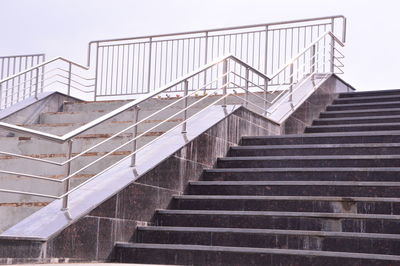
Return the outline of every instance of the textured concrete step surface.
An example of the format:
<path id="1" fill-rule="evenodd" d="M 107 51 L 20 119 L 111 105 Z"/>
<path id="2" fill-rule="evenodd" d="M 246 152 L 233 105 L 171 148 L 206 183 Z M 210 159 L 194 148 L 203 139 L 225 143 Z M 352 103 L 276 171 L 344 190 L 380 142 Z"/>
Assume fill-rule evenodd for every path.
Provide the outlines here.
<path id="1" fill-rule="evenodd" d="M 381 116 L 357 117 L 335 118 L 323 118 L 314 120 L 312 124 L 313 126 L 328 125 L 336 125 L 361 124 L 365 124 L 372 123 L 370 124 L 389 123 L 399 123 L 400 121 L 400 116 L 398 115 L 393 115 L 391 116 Z"/>
<path id="2" fill-rule="evenodd" d="M 225 246 L 265 248 L 281 248 L 301 250 L 335 251 L 361 253 L 390 254 L 399 256 L 400 252 L 398 248 L 400 244 L 400 237 L 396 235 L 368 233 L 360 233 L 342 232 L 291 230 L 227 228 L 189 227 L 178 227 L 148 226 L 148 227 L 138 227 L 137 241 L 144 243 L 164 244 L 187 245 Z M 387 243 L 391 248 L 386 248 Z"/>
<path id="3" fill-rule="evenodd" d="M 272 167 L 277 168 L 282 167 L 284 168 L 289 167 L 395 167 L 400 165 L 400 155 L 326 155 L 310 156 L 256 156 L 230 157 L 218 158 L 217 165 L 218 168 L 265 168 Z"/>
<path id="4" fill-rule="evenodd" d="M 375 96 L 367 96 L 355 97 L 341 98 L 335 99 L 332 103 L 333 105 L 340 104 L 345 104 L 364 103 L 368 103 L 383 102 L 387 102 L 400 101 L 400 94 L 396 94 L 398 95 L 387 95 L 381 96 L 383 95 Z"/>
<path id="5" fill-rule="evenodd" d="M 298 230 L 325 231 L 354 232 L 367 233 L 400 234 L 400 215 L 368 214 L 342 213 L 328 213 L 268 211 L 242 211 L 208 210 L 157 210 L 155 221 L 157 226 L 201 227 L 236 228 L 275 229 Z"/>
<path id="6" fill-rule="evenodd" d="M 228 154 L 229 157 L 254 156 L 267 156 L 310 155 L 360 155 L 379 154 L 384 155 L 395 154 L 400 154 L 400 143 L 357 143 L 355 144 L 320 144 L 298 145 L 265 145 L 239 146 L 231 147 Z"/>
<path id="7" fill-rule="evenodd" d="M 353 197 L 397 197 L 400 192 L 400 182 L 367 182 L 345 181 L 197 181 L 190 183 L 188 190 L 190 194 L 199 195 L 258 195 L 281 196 L 287 195 L 294 196 L 330 196 Z"/>
<path id="8" fill-rule="evenodd" d="M 340 144 L 357 143 L 400 143 L 400 131 L 375 131 L 373 132 L 347 132 L 325 133 L 316 133 L 298 134 L 278 136 L 268 136 L 248 137 L 244 136 L 241 140 L 241 145 L 286 145 L 309 144 L 335 144 L 342 143 Z"/>
<path id="9" fill-rule="evenodd" d="M 390 265 L 390 263 L 396 263 L 400 260 L 399 256 L 372 254 L 318 251 L 279 249 L 254 248 L 215 246 L 185 245 L 152 244 L 136 243 L 117 243 L 116 248 L 116 257 L 118 261 L 125 262 L 158 263 L 170 263 L 182 265 L 292 265 L 296 263 L 295 265 Z M 156 253 L 157 257 L 153 257 Z"/>
<path id="10" fill-rule="evenodd" d="M 347 104 L 337 104 L 331 105 L 326 108 L 327 111 L 334 111 L 355 110 L 360 110 L 377 109 L 396 108 L 400 108 L 400 101 L 390 101 L 392 102 L 372 103 L 367 103 Z"/>
<path id="11" fill-rule="evenodd" d="M 320 114 L 320 118 L 351 118 L 360 117 L 368 118 L 372 116 L 374 117 L 379 116 L 396 116 L 400 115 L 400 109 L 398 108 L 389 108 L 385 109 L 379 109 L 357 110 L 335 111 L 331 111 L 321 112 Z"/>
<path id="12" fill-rule="evenodd" d="M 270 196 L 240 195 L 225 195 L 189 195 L 175 196 L 171 202 L 170 209 L 192 210 L 221 210 L 254 211 L 283 211 L 294 212 L 296 211 L 309 212 L 355 213 L 378 214 L 400 214 L 400 198 L 368 197 L 338 197 L 322 195 L 323 196 Z"/>
<path id="13" fill-rule="evenodd" d="M 373 96 L 371 97 L 378 96 L 383 96 L 396 95 L 400 95 L 400 90 L 396 89 L 397 90 L 391 89 L 393 90 L 384 90 L 366 91 L 360 91 L 348 92 L 339 94 L 339 98 L 345 98 L 362 97 L 366 97 Z"/>
<path id="14" fill-rule="evenodd" d="M 394 167 L 380 167 L 371 168 L 365 167 L 361 168 L 353 167 L 346 168 L 340 167 L 308 167 L 306 168 L 230 168 L 208 169 L 203 171 L 202 179 L 205 181 L 285 181 L 347 181 L 400 181 L 400 168 Z"/>
<path id="15" fill-rule="evenodd" d="M 347 132 L 370 131 L 396 131 L 400 130 L 400 123 L 382 123 L 372 124 L 367 123 L 369 124 L 356 124 L 334 125 L 326 125 L 316 126 L 306 127 L 305 132 L 308 133 L 332 132 Z"/>

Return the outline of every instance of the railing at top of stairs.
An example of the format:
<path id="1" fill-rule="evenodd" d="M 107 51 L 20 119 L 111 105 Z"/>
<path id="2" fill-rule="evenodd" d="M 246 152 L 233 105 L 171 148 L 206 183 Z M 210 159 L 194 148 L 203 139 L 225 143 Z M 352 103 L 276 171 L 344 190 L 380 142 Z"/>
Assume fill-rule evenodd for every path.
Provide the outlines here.
<path id="1" fill-rule="evenodd" d="M 0 188 L 0 192 L 23 195 L 36 196 L 52 199 L 63 199 L 63 209 L 68 210 L 68 198 L 70 194 L 93 180 L 98 175 L 115 165 L 106 165 L 108 168 L 75 187 L 70 186 L 70 179 L 97 163 L 107 164 L 104 159 L 125 147 L 132 147 L 132 153 L 123 159 L 131 157 L 131 166 L 135 168 L 136 160 L 136 154 L 141 150 L 151 144 L 154 140 L 137 149 L 137 141 L 151 131 L 173 119 L 180 118 L 181 122 L 173 128 L 181 127 L 182 134 L 188 131 L 186 124 L 189 118 L 216 104 L 227 105 L 227 99 L 237 98 L 247 107 L 271 119 L 279 108 L 288 104 L 293 111 L 301 101 L 295 99 L 299 94 L 303 97 L 314 91 L 316 86 L 315 75 L 322 73 L 327 76 L 335 72 L 341 72 L 341 60 L 343 54 L 338 49 L 344 45 L 331 31 L 324 33 L 302 50 L 277 71 L 270 78 L 233 55 L 228 55 L 213 61 L 136 100 L 130 102 L 62 136 L 58 136 L 6 123 L 0 121 L 0 128 L 6 131 L 18 133 L 34 138 L 39 138 L 58 144 L 68 142 L 67 160 L 59 162 L 2 151 L 0 153 L 6 156 L 28 160 L 41 165 L 53 165 L 66 168 L 66 175 L 60 179 L 43 176 L 39 176 L 29 172 L 30 169 L 0 169 L 0 173 L 20 177 L 64 184 L 64 193 L 60 195 L 39 194 L 34 191 L 25 191 Z M 73 140 L 90 129 L 105 123 L 110 119 L 124 112 L 135 109 L 133 123 L 104 140 L 75 155 L 72 154 Z M 113 148 L 95 160 L 72 172 L 71 163 L 100 146 L 106 144 L 110 144 L 110 140 L 122 135 L 129 130 L 133 130 L 133 136 L 123 143 Z M 174 98 L 170 98 L 170 103 L 164 107 L 139 120 L 137 111 L 140 110 L 140 105 L 156 97 L 174 93 L 178 91 L 183 91 L 183 93 Z M 137 132 L 137 126 L 159 114 L 167 114 L 167 117 L 149 129 L 139 134 Z M 196 97 L 189 103 L 188 98 L 205 90 L 209 93 L 201 97 Z M 215 78 L 210 81 L 204 77 L 210 73 L 215 73 Z M 180 107 L 172 115 L 166 111 L 172 107 Z M 301 85 L 307 82 L 311 84 L 304 93 Z M 199 103 L 204 103 L 207 98 L 213 100 L 205 105 L 199 107 Z M 189 115 L 188 111 L 197 106 L 197 111 Z M 279 84 L 273 89 L 269 89 L 269 84 L 275 83 Z"/>
<path id="2" fill-rule="evenodd" d="M 340 37 L 341 42 L 345 43 L 346 33 L 346 19 L 343 15 L 332 16 L 253 25 L 177 33 L 126 38 L 91 41 L 88 46 L 88 65 L 84 66 L 60 57 L 42 63 L 36 66 L 0 80 L 0 110 L 4 109 L 29 97 L 34 96 L 43 91 L 60 91 L 72 96 L 95 100 L 107 97 L 134 97 L 154 91 L 158 88 L 196 69 L 218 57 L 229 53 L 268 76 L 274 73 L 293 57 L 307 47 L 325 32 L 329 31 Z M 217 73 L 210 70 L 196 81 L 198 85 L 212 81 L 217 77 Z M 283 75 L 272 81 L 268 86 L 278 86 L 287 76 Z M 333 41 L 330 54 L 331 60 L 334 56 L 335 49 Z M 264 82 L 261 78 L 254 82 L 260 86 Z M 183 89 L 176 89 L 176 93 L 183 93 Z M 333 60 L 330 69 L 332 73 Z M 205 88 L 202 93 L 207 93 Z"/>

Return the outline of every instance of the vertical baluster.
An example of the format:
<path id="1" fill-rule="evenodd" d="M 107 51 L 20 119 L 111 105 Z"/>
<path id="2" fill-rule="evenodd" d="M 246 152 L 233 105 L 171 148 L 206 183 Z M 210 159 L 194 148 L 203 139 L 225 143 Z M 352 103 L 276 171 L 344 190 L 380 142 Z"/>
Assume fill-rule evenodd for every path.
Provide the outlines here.
<path id="1" fill-rule="evenodd" d="M 64 182 L 64 194 L 68 193 L 70 188 L 70 180 L 69 176 L 71 173 L 71 161 L 68 161 L 71 159 L 72 155 L 73 140 L 71 139 L 69 139 L 67 145 L 67 156 L 68 162 L 66 165 L 66 171 L 65 178 L 67 178 Z M 64 196 L 62 203 L 62 211 L 68 211 L 68 200 L 69 196 L 68 194 Z"/>
<path id="2" fill-rule="evenodd" d="M 139 112 L 140 108 L 137 106 L 136 105 L 133 109 L 133 121 L 134 125 L 133 130 L 133 138 L 134 138 L 132 143 L 133 149 L 133 153 L 131 159 L 131 167 L 135 167 L 136 163 L 136 157 L 137 143 L 136 136 L 137 138 L 138 127 L 137 123 L 139 119 Z"/>
<path id="3" fill-rule="evenodd" d="M 187 114 L 188 98 L 187 99 L 188 91 L 188 87 L 189 83 L 188 80 L 185 80 L 184 83 L 184 104 L 183 121 L 182 129 L 181 133 L 187 133 Z"/>

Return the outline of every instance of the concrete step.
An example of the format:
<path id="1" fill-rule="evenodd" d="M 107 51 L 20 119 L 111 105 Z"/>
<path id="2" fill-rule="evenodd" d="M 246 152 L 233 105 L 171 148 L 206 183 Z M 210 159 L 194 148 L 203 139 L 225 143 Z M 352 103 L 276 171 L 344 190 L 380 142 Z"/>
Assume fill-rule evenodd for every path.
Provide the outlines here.
<path id="1" fill-rule="evenodd" d="M 299 250 L 311 250 L 381 254 L 400 255 L 400 237 L 396 235 L 367 233 L 333 232 L 327 232 L 300 230 L 249 229 L 233 228 L 182 227 L 147 226 L 149 227 L 138 227 L 136 242 L 142 243 L 188 245 L 223 246 L 266 248 L 279 248 Z"/>
<path id="2" fill-rule="evenodd" d="M 400 261 L 400 257 L 393 255 L 387 255 L 356 253 L 320 251 L 285 249 L 275 249 L 240 247 L 210 246 L 197 245 L 157 244 L 131 243 L 117 243 L 115 253 L 116 260 L 120 262 L 130 263 L 134 262 L 139 263 L 148 263 L 186 265 L 217 265 L 221 266 L 226 265 L 318 265 L 335 266 L 340 265 L 344 266 L 351 265 L 395 265 Z"/>
<path id="3" fill-rule="evenodd" d="M 375 214 L 400 214 L 400 198 L 357 197 L 344 197 L 322 196 L 264 196 L 246 195 L 242 196 L 234 195 L 183 195 L 174 197 L 168 209 L 195 210 L 221 210 L 244 211 L 282 211 L 293 212 L 297 211 L 308 212 L 354 213 Z"/>
<path id="4" fill-rule="evenodd" d="M 47 177 L 54 177 L 52 176 L 60 177 L 65 175 L 66 171 L 66 165 L 61 166 L 40 162 L 32 162 L 31 160 L 9 157 L 1 157 L 0 162 L 0 169 L 6 171 L 27 173 L 31 175 L 37 175 Z M 107 167 L 110 166 L 123 158 L 129 155 L 132 151 L 122 150 L 123 151 L 118 151 L 104 158 L 81 172 L 80 174 L 91 175 L 96 174 Z M 76 171 L 105 155 L 105 153 L 88 153 L 78 158 L 71 162 L 71 173 Z M 49 158 L 43 157 L 41 158 L 56 162 L 63 162 L 67 159 L 66 154 L 54 154 Z M 23 165 L 29 165 L 29 169 L 20 168 Z M 0 174 L 0 178 L 7 177 L 8 179 L 8 175 Z M 2 180 L 0 184 L 4 184 Z M 18 178 L 19 181 L 22 178 Z"/>
<path id="5" fill-rule="evenodd" d="M 218 158 L 217 163 L 217 168 L 280 168 L 303 167 L 397 167 L 400 163 L 400 155 L 342 155 L 338 156 L 330 155 L 320 155 L 316 156 L 258 156 L 232 157 Z"/>
<path id="6" fill-rule="evenodd" d="M 241 140 L 241 145 L 292 145 L 315 144 L 339 144 L 362 143 L 400 143 L 400 131 L 375 131 L 371 132 L 365 131 L 367 132 L 348 132 L 326 133 L 318 133 L 296 134 L 291 135 L 269 136 L 243 136 Z"/>
<path id="7" fill-rule="evenodd" d="M 400 155 L 400 143 L 357 143 L 355 144 L 319 144 L 297 145 L 263 145 L 241 146 L 237 146 L 231 147 L 228 153 L 229 157 L 258 156 L 288 156 L 290 155 L 294 156 L 309 155 L 368 155 L 372 154 L 387 155 L 391 154 L 396 155 Z"/>
<path id="8" fill-rule="evenodd" d="M 297 168 L 231 168 L 209 169 L 203 170 L 202 180 L 207 181 L 314 181 L 396 181 L 400 181 L 400 168 L 396 167 L 386 168 L 377 167 L 373 168 L 369 167 L 361 168 L 325 167 L 318 167 L 304 168 L 301 167 Z"/>
<path id="9" fill-rule="evenodd" d="M 339 104 L 331 105 L 327 106 L 326 110 L 329 111 L 335 111 L 356 110 L 360 110 L 377 109 L 398 108 L 400 108 L 400 101 L 392 101 L 392 102 L 372 103 L 368 103 L 348 104 Z"/>
<path id="10" fill-rule="evenodd" d="M 62 154 L 67 152 L 67 143 L 60 144 L 30 137 L 0 137 L 1 151 L 23 155 L 31 155 L 36 154 L 36 157 L 51 157 L 51 154 Z M 72 152 L 75 153 L 81 152 L 103 141 L 112 136 L 111 134 L 88 134 L 75 138 L 72 147 Z M 129 133 L 120 135 L 93 149 L 94 152 L 104 152 L 109 151 L 128 141 L 132 138 L 132 134 Z M 147 137 L 145 138 L 153 139 L 153 137 Z"/>
<path id="11" fill-rule="evenodd" d="M 387 96 L 392 95 L 396 95 L 394 96 L 400 95 L 400 90 L 396 90 L 393 89 L 389 90 L 385 90 L 365 91 L 358 91 L 343 93 L 339 94 L 339 98 L 349 98 L 364 97 Z"/>
<path id="12" fill-rule="evenodd" d="M 365 117 L 365 118 L 381 116 L 396 116 L 400 115 L 400 108 L 389 108 L 385 109 L 379 109 L 357 110 L 335 111 L 331 111 L 321 112 L 320 114 L 320 118 L 348 118 L 346 117 L 353 119 L 357 117 Z"/>
<path id="13" fill-rule="evenodd" d="M 231 211 L 209 210 L 158 210 L 155 217 L 156 226 L 202 227 L 233 228 L 276 229 L 293 230 L 327 231 L 346 232 L 378 233 L 387 234 L 400 234 L 400 216 L 396 215 L 361 214 L 347 213 L 325 213 L 303 212 L 272 212 L 250 211 Z"/>
<path id="14" fill-rule="evenodd" d="M 24 125 L 24 127 L 29 128 L 43 132 L 62 136 L 63 135 L 85 124 L 69 123 L 63 123 L 61 124 L 42 124 Z M 100 124 L 84 132 L 85 135 L 90 134 L 114 134 L 123 130 L 132 125 L 134 121 L 114 121 Z M 156 134 L 158 132 L 164 132 L 170 129 L 182 121 L 179 119 L 174 120 L 169 120 L 162 124 L 158 126 L 153 130 Z M 153 121 L 146 121 L 138 125 L 138 132 L 140 133 L 146 131 L 162 122 L 161 120 L 157 120 Z M 133 133 L 133 127 L 125 132 L 126 133 Z"/>
<path id="15" fill-rule="evenodd" d="M 357 117 L 335 118 L 326 118 L 318 119 L 314 120 L 312 124 L 313 126 L 332 125 L 346 125 L 350 124 L 354 125 L 359 124 L 367 124 L 372 123 L 370 124 L 391 123 L 400 123 L 400 115 L 396 115 L 392 116 L 381 116 Z"/>
<path id="16" fill-rule="evenodd" d="M 326 196 L 349 197 L 397 197 L 400 192 L 400 182 L 374 182 L 338 181 L 199 181 L 195 182 L 191 182 L 187 189 L 189 194 L 194 195 L 248 195 L 271 196 Z"/>
<path id="17" fill-rule="evenodd" d="M 393 95 L 379 95 L 367 96 L 355 97 L 339 98 L 334 100 L 332 104 L 336 105 L 337 104 L 346 104 L 365 103 L 372 103 L 387 102 L 400 101 L 400 92 L 399 94 Z"/>
<path id="18" fill-rule="evenodd" d="M 400 130 L 400 123 L 384 123 L 374 124 L 370 123 L 372 124 L 354 124 L 338 125 L 334 125 L 314 126 L 306 127 L 305 132 L 306 133 L 320 133 L 341 132 L 349 132 L 372 131 L 396 131 Z"/>
<path id="19" fill-rule="evenodd" d="M 88 112 L 50 112 L 41 114 L 40 119 L 40 124 L 54 124 L 77 123 L 81 124 L 90 122 L 98 118 L 103 115 L 107 114 L 109 112 L 95 111 Z M 146 118 L 153 114 L 155 115 L 151 117 L 147 120 L 164 120 L 178 113 L 182 108 L 175 107 L 173 108 L 169 108 L 158 114 L 154 113 L 160 109 L 150 110 L 139 110 L 139 120 Z M 110 119 L 106 122 L 127 121 L 132 121 L 134 117 L 134 111 L 128 110 Z M 190 116 L 202 109 L 197 108 L 193 108 L 187 112 L 189 116 Z M 183 113 L 177 115 L 172 119 L 180 119 L 183 117 Z"/>

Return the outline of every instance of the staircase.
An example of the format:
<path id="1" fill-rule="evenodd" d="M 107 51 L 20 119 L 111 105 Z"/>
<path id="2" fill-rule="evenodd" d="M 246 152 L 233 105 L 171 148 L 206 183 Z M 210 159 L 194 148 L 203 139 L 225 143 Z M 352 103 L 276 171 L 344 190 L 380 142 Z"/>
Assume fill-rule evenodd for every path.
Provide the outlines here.
<path id="1" fill-rule="evenodd" d="M 153 226 L 139 227 L 131 243 L 116 243 L 114 261 L 125 262 L 191 265 L 400 265 L 400 91 L 344 92 L 306 129 L 305 134 L 261 137 L 243 137 L 240 146 L 231 148 L 227 157 L 219 159 L 215 169 L 205 170 L 201 181 L 191 182 L 185 195 L 175 196 L 168 210 L 159 210 L 155 213 Z"/>

